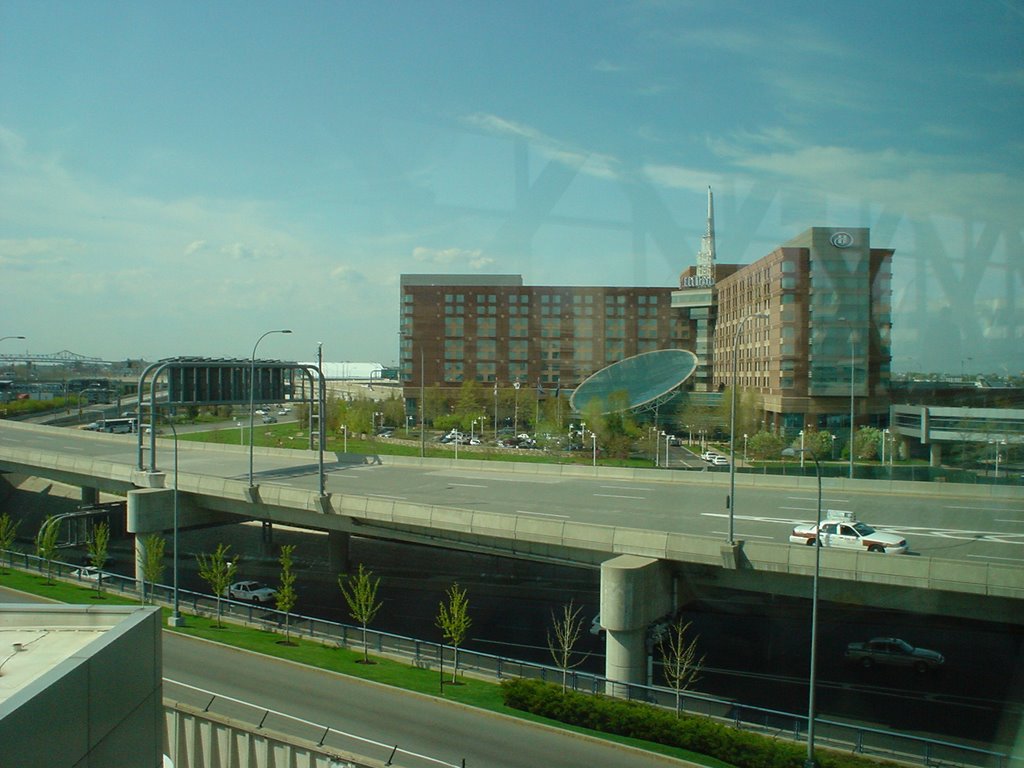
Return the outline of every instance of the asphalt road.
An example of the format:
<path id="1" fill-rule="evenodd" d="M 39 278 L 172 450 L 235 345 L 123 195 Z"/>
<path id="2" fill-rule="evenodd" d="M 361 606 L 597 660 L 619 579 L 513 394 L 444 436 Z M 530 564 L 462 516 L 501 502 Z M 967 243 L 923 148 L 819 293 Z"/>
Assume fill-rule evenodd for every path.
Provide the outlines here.
<path id="1" fill-rule="evenodd" d="M 686 473 L 686 482 L 665 482 L 661 472 L 651 472 L 651 479 L 620 481 L 602 478 L 546 476 L 501 467 L 463 468 L 440 462 L 428 467 L 344 464 L 326 456 L 327 492 L 522 515 L 723 538 L 728 533 L 727 488 L 722 472 L 713 483 L 701 472 Z M 964 487 L 942 495 L 889 492 L 885 484 L 862 481 L 853 489 L 824 489 L 822 505 L 825 510 L 849 511 L 876 528 L 906 535 L 912 554 L 968 561 L 1019 564 L 1024 553 L 1024 494 L 1006 499 L 984 496 L 984 488 Z M 814 521 L 818 497 L 812 483 L 752 485 L 752 477 L 737 477 L 734 524 L 736 538 L 785 543 L 794 524 Z M 105 439 L 71 430 L 49 430 L 35 434 L 3 429 L 0 423 L 0 444 L 32 447 L 135 465 L 137 455 L 134 435 L 123 435 Z M 243 450 L 196 450 L 186 441 L 178 441 L 180 471 L 241 479 L 248 478 L 248 452 Z M 257 483 L 318 488 L 318 466 L 307 457 L 258 456 L 255 462 Z M 158 465 L 165 469 L 171 465 L 173 448 L 165 439 L 158 449 Z"/>
<path id="2" fill-rule="evenodd" d="M 237 650 L 165 631 L 163 637 L 164 696 L 203 706 L 212 703 L 210 694 L 250 703 L 252 708 L 217 699 L 210 709 L 230 714 L 244 721 L 318 740 L 326 727 L 360 737 L 360 742 L 333 735 L 324 743 L 384 761 L 399 747 L 390 764 L 400 768 L 436 768 L 441 765 L 498 768 L 577 768 L 582 765 L 598 768 L 651 768 L 655 766 L 684 766 L 688 763 L 445 701 L 441 698 L 410 693 L 338 674 Z M 0 603 L 30 602 L 34 599 L 0 588 Z M 266 710 L 305 720 L 306 725 L 272 714 L 262 720 Z"/>

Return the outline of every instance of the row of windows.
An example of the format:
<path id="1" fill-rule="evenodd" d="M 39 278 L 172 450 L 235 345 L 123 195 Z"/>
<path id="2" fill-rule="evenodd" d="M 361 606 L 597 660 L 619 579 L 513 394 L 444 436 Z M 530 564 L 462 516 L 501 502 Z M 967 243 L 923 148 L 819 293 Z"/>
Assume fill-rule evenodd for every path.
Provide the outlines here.
<path id="1" fill-rule="evenodd" d="M 604 324 L 604 334 L 606 338 L 625 339 L 627 328 L 625 318 L 608 318 Z M 526 338 L 530 337 L 528 317 L 508 318 L 508 338 Z M 540 338 L 560 338 L 563 330 L 562 324 L 559 318 L 540 318 Z M 655 318 L 639 319 L 636 324 L 636 336 L 641 339 L 654 339 L 658 337 L 658 320 Z M 461 338 L 465 336 L 465 318 L 451 315 L 445 319 L 445 337 L 450 338 Z M 497 334 L 497 318 L 476 318 L 476 336 L 482 338 L 495 338 Z M 593 320 L 581 319 L 573 323 L 572 331 L 575 337 L 589 338 L 594 336 Z M 681 323 L 677 323 L 677 337 L 685 328 Z"/>

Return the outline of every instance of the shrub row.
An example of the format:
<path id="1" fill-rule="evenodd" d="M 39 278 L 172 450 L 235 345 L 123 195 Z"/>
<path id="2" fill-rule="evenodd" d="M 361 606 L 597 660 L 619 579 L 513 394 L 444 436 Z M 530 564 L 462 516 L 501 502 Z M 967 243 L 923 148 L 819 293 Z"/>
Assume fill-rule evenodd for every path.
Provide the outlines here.
<path id="1" fill-rule="evenodd" d="M 505 704 L 510 707 L 579 727 L 643 740 L 688 750 L 711 757 L 741 768 L 802 768 L 807 750 L 803 745 L 736 729 L 705 717 L 684 714 L 678 718 L 673 712 L 641 703 L 562 690 L 559 686 L 535 680 L 511 679 L 502 682 L 501 687 Z M 855 755 L 827 752 L 815 753 L 816 762 L 823 768 L 877 768 L 879 762 Z"/>

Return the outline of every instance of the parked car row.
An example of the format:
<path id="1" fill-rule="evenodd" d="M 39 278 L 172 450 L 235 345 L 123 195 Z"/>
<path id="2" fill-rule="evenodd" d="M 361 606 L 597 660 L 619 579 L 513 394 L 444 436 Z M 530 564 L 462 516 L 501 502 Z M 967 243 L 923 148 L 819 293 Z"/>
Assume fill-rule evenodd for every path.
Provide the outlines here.
<path id="1" fill-rule="evenodd" d="M 701 459 L 714 466 L 728 466 L 730 462 L 728 458 L 712 450 L 706 450 L 701 455 Z"/>

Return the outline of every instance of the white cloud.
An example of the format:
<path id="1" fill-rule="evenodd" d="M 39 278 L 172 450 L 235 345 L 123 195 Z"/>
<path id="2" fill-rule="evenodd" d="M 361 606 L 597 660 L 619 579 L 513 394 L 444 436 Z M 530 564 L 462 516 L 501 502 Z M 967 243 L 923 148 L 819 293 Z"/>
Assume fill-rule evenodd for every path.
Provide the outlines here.
<path id="1" fill-rule="evenodd" d="M 461 249 L 455 248 L 437 249 L 418 246 L 413 249 L 412 255 L 414 260 L 444 266 L 464 264 L 475 270 L 482 269 L 494 263 L 494 259 L 485 255 L 481 249 Z"/>

